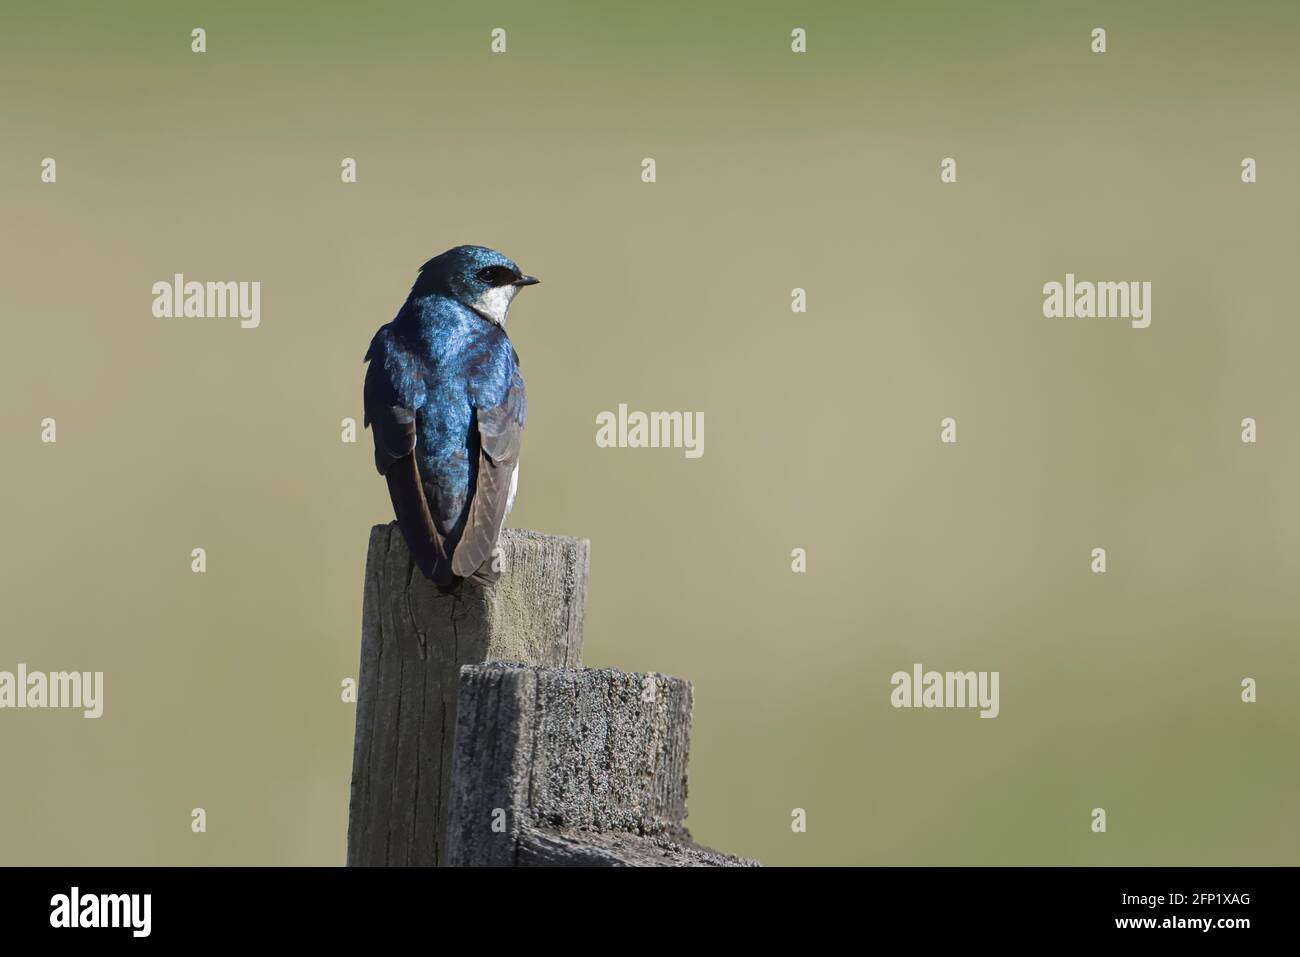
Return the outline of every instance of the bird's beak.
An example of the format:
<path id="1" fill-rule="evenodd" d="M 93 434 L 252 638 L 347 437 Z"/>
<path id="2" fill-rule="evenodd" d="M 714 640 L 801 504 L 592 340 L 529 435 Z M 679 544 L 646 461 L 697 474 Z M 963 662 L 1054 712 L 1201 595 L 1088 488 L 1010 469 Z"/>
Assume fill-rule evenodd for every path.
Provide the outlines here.
<path id="1" fill-rule="evenodd" d="M 519 279 L 514 282 L 514 285 L 519 287 L 532 285 L 540 283 L 540 279 L 527 275 L 522 275 Z"/>

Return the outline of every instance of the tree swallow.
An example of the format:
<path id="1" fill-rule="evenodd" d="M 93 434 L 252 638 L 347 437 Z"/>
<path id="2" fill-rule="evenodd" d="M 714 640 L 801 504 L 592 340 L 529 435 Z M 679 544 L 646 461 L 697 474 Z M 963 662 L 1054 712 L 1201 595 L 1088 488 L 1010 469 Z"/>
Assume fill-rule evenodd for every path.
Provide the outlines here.
<path id="1" fill-rule="evenodd" d="M 506 333 L 507 312 L 520 288 L 540 282 L 499 252 L 480 246 L 455 246 L 425 263 L 397 317 L 377 330 L 365 358 L 369 363 L 364 382 L 365 425 L 372 427 L 377 470 L 385 476 L 397 520 L 417 567 L 446 592 L 467 578 L 489 585 L 500 576 L 492 557 L 505 517 L 512 507 L 517 485 L 521 435 L 526 417 L 525 390 L 518 357 Z"/>

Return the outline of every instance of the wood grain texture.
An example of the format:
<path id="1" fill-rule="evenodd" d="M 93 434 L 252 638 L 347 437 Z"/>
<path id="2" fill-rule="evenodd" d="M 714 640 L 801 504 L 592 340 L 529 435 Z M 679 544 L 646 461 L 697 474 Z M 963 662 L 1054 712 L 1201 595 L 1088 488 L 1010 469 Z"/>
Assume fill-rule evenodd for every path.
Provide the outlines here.
<path id="1" fill-rule="evenodd" d="M 461 669 L 447 860 L 453 865 L 741 866 L 754 863 L 694 845 L 685 826 L 692 689 L 688 682 L 660 674 L 629 674 L 614 670 L 580 670 L 492 663 Z"/>
<path id="2" fill-rule="evenodd" d="M 566 667 L 580 666 L 589 548 L 587 541 L 507 528 L 500 539 L 501 580 L 488 588 L 467 581 L 452 595 L 441 594 L 416 568 L 395 522 L 371 529 L 363 599 L 361 654 L 347 849 L 347 865 L 436 865 L 446 861 L 446 826 L 451 785 L 453 736 L 456 725 L 459 672 L 462 666 L 490 661 L 507 661 Z"/>

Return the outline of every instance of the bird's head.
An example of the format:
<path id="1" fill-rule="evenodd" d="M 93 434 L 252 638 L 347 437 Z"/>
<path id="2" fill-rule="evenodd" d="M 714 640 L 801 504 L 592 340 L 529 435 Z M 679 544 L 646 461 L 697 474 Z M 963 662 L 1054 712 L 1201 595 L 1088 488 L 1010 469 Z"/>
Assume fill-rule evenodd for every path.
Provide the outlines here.
<path id="1" fill-rule="evenodd" d="M 504 327 L 511 302 L 521 287 L 541 281 L 523 273 L 514 262 L 495 250 L 480 246 L 466 245 L 452 248 L 424 263 L 412 291 L 418 295 L 438 294 L 452 299 L 469 308 L 488 321 Z"/>

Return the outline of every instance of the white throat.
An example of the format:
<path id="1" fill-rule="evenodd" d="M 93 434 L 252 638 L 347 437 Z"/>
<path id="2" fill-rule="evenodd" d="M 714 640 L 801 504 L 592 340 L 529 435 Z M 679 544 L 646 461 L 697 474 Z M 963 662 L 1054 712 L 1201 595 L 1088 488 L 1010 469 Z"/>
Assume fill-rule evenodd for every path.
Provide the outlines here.
<path id="1" fill-rule="evenodd" d="M 490 287 L 472 304 L 472 308 L 481 315 L 500 326 L 505 327 L 509 307 L 518 289 L 514 284 Z"/>

